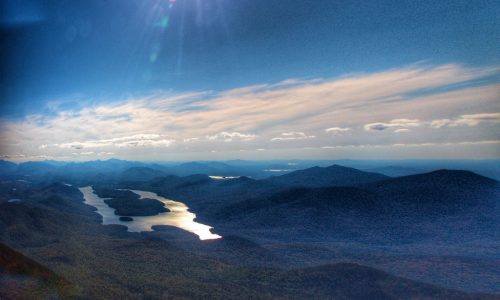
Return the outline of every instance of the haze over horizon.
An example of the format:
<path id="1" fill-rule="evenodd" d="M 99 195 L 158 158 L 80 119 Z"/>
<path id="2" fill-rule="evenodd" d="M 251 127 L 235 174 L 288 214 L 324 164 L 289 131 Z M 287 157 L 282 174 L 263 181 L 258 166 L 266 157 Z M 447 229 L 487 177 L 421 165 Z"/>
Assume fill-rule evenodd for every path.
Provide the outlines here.
<path id="1" fill-rule="evenodd" d="M 17 161 L 54 159 L 72 161 L 116 158 L 134 160 L 314 159 L 497 159 L 500 155 L 500 56 L 499 3 L 495 1 L 419 1 L 380 1 L 376 3 L 349 1 L 288 1 L 222 1 L 89 1 L 68 4 L 46 1 L 8 1 L 1 3 L 4 13 L 0 17 L 2 63 L 0 121 L 0 158 Z"/>

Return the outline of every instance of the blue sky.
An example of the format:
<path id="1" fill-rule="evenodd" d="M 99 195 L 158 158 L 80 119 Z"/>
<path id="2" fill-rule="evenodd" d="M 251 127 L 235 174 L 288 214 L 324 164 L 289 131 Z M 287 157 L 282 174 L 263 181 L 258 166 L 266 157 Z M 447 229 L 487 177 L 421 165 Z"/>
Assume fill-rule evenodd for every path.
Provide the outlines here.
<path id="1" fill-rule="evenodd" d="M 499 158 L 499 127 L 500 5 L 498 1 L 295 1 L 163 0 L 61 1 L 7 0 L 2 2 L 0 52 L 2 59 L 0 119 L 2 145 L 0 155 L 7 159 L 24 160 L 44 158 L 74 160 L 115 157 L 139 159 L 305 158 Z"/>

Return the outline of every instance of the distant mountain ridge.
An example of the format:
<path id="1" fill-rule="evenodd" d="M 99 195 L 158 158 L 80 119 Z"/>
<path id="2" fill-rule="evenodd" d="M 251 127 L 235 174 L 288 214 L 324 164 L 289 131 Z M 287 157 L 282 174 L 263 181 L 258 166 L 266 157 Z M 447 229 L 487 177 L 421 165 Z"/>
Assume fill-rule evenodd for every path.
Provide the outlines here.
<path id="1" fill-rule="evenodd" d="M 314 167 L 303 170 L 296 171 L 283 175 L 267 179 L 267 182 L 292 186 L 316 187 L 329 186 L 350 186 L 363 184 L 383 180 L 389 178 L 386 176 L 381 174 L 361 171 L 356 169 L 337 165 L 333 165 L 325 168 L 319 167 Z"/>
<path id="2" fill-rule="evenodd" d="M 158 169 L 156 169 L 148 167 L 140 166 L 135 166 L 137 167 L 132 167 L 125 170 L 123 172 L 120 176 L 121 181 L 149 181 L 155 178 L 161 177 L 167 175 L 165 172 Z"/>
<path id="3" fill-rule="evenodd" d="M 424 169 L 413 168 L 409 167 L 396 166 L 390 165 L 391 166 L 386 166 L 367 169 L 363 169 L 363 171 L 379 173 L 388 176 L 393 177 L 397 177 L 411 175 L 429 172 Z"/>
<path id="4" fill-rule="evenodd" d="M 269 161 L 250 161 L 238 160 L 216 161 L 168 162 L 150 162 L 132 161 L 116 159 L 76 162 L 70 162 L 49 160 L 41 161 L 32 161 L 16 164 L 9 161 L 0 161 L 0 178 L 13 178 L 34 181 L 49 181 L 58 180 L 76 184 L 88 184 L 97 178 L 110 182 L 127 181 L 145 181 L 153 179 L 155 174 L 160 176 L 167 175 L 185 176 L 197 174 L 224 176 L 245 176 L 257 179 L 262 179 L 274 175 L 288 174 L 294 171 L 303 170 L 317 166 L 322 167 L 337 165 L 353 168 L 367 172 L 372 172 L 394 177 L 416 174 L 441 169 L 461 169 L 470 171 L 499 180 L 500 176 L 500 161 L 496 160 L 486 161 L 442 161 L 421 161 L 417 160 L 399 161 L 377 161 L 373 160 L 359 161 L 354 160 L 318 161 L 313 160 Z M 136 168 L 148 168 L 140 172 L 133 170 Z M 131 171 L 123 174 L 127 169 L 132 169 Z"/>

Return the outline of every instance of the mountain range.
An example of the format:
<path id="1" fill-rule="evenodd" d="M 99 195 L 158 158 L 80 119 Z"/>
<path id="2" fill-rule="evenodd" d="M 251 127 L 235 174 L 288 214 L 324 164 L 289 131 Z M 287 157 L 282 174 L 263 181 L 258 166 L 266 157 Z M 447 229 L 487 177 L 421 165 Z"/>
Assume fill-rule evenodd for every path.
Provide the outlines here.
<path id="1" fill-rule="evenodd" d="M 411 175 L 394 177 L 335 164 L 323 167 L 314 166 L 280 175 L 256 178 L 230 173 L 225 177 L 219 173 L 179 175 L 169 174 L 165 165 L 117 161 L 64 164 L 50 162 L 21 164 L 1 163 L 0 210 L 0 257 L 15 257 L 21 267 L 17 272 L 21 274 L 48 274 L 58 283 L 52 286 L 49 279 L 12 274 L 5 259 L 0 262 L 0 271 L 8 273 L 9 287 L 24 282 L 38 281 L 41 293 L 73 293 L 80 298 L 108 297 L 141 298 L 145 295 L 152 298 L 171 297 L 203 298 L 209 295 L 218 298 L 306 298 L 391 299 L 405 298 L 470 299 L 474 298 L 495 299 L 490 293 L 497 293 L 498 255 L 496 241 L 500 240 L 498 227 L 500 186 L 498 181 L 464 170 L 438 170 Z M 183 202 L 195 213 L 197 221 L 214 227 L 214 232 L 223 236 L 220 240 L 200 241 L 187 232 L 168 226 L 155 226 L 151 232 L 129 233 L 123 225 L 102 225 L 95 208 L 85 204 L 77 186 L 91 185 L 99 196 L 113 200 L 107 204 L 119 209 L 134 209 L 133 215 L 149 215 L 151 207 L 138 200 L 136 195 L 121 189 L 134 189 L 154 192 L 164 197 Z M 190 163 L 184 166 L 191 170 L 211 172 L 221 164 Z M 12 295 L 0 288 L 0 295 Z M 27 290 L 16 288 L 23 296 Z"/>

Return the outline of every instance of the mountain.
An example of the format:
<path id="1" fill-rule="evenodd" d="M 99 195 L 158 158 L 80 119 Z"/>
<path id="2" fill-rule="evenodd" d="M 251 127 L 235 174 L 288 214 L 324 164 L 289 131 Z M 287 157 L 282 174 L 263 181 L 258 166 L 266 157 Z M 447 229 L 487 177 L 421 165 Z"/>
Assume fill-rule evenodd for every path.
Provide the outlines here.
<path id="1" fill-rule="evenodd" d="M 28 162 L 20 163 L 17 168 L 17 172 L 20 174 L 31 176 L 36 175 L 48 175 L 55 172 L 58 168 L 52 164 L 41 161 L 37 161 L 39 162 Z"/>
<path id="2" fill-rule="evenodd" d="M 17 168 L 17 164 L 8 161 L 2 160 L 0 160 L 0 171 L 3 172 L 11 172 L 15 170 Z"/>
<path id="3" fill-rule="evenodd" d="M 0 160 L 0 179 L 11 179 L 15 176 L 15 172 L 17 168 L 17 164 L 8 161 L 2 160 Z"/>
<path id="4" fill-rule="evenodd" d="M 390 205 L 397 203 L 402 206 L 406 206 L 407 210 L 425 211 L 430 214 L 434 214 L 460 212 L 466 212 L 467 210 L 479 208 L 489 210 L 495 208 L 500 197 L 500 183 L 494 180 L 474 173 L 469 171 L 451 170 L 440 170 L 427 173 L 394 178 L 372 184 L 369 188 L 379 195 L 380 198 L 388 199 L 392 199 L 393 203 L 387 203 Z"/>
<path id="5" fill-rule="evenodd" d="M 123 181 L 149 181 L 153 179 L 159 177 L 167 175 L 163 171 L 155 169 L 148 167 L 131 167 L 122 172 L 120 176 L 120 180 Z"/>
<path id="6" fill-rule="evenodd" d="M 164 177 L 157 178 L 149 183 L 154 188 L 160 188 L 164 190 L 170 190 L 181 189 L 196 186 L 205 185 L 215 182 L 209 176 L 201 174 L 196 175 L 192 175 L 181 177 L 173 175 L 169 175 Z"/>
<path id="7" fill-rule="evenodd" d="M 381 174 L 361 171 L 356 169 L 337 165 L 333 165 L 325 168 L 319 167 L 314 167 L 303 170 L 300 170 L 276 177 L 272 177 L 266 180 L 266 182 L 281 185 L 295 187 L 299 186 L 306 187 L 343 186 L 356 186 L 367 183 L 383 180 L 389 178 L 386 176 Z"/>
<path id="8" fill-rule="evenodd" d="M 460 212 L 466 212 L 470 209 L 479 207 L 490 210 L 494 208 L 500 198 L 500 183 L 494 180 L 468 171 L 446 170 L 440 170 L 428 173 L 380 180 L 359 186 L 345 187 L 337 187 L 342 183 L 353 183 L 349 179 L 336 181 L 329 187 L 291 188 L 287 190 L 277 192 L 269 196 L 253 198 L 228 207 L 235 213 L 239 210 L 245 213 L 264 208 L 268 209 L 273 206 L 293 205 L 295 207 L 320 208 L 326 212 L 332 209 L 348 211 L 372 211 L 378 214 L 387 213 L 393 214 L 397 210 L 403 210 L 407 213 L 415 213 L 422 211 L 447 213 Z M 325 173 L 323 168 L 313 168 L 273 178 L 273 181 L 289 182 L 283 179 L 291 179 L 305 178 L 303 182 L 316 170 L 320 173 Z M 348 172 L 358 173 L 350 168 L 346 168 Z M 329 178 L 334 178 L 336 173 L 328 172 L 327 174 L 335 174 Z M 310 185 L 321 185 L 321 183 L 311 183 Z M 375 174 L 373 178 L 380 178 Z M 317 181 L 324 182 L 321 178 Z M 333 170 L 329 167 L 324 169 Z"/>
<path id="9" fill-rule="evenodd" d="M 111 159 L 107 160 L 101 160 L 82 162 L 72 162 L 67 164 L 63 166 L 59 169 L 60 173 L 68 175 L 97 174 L 110 174 L 122 172 L 127 169 L 134 167 L 146 166 L 146 164 L 138 162 L 115 159 Z"/>
<path id="10" fill-rule="evenodd" d="M 71 162 L 45 161 L 27 162 L 19 164 L 16 169 L 16 178 L 27 180 L 31 182 L 43 182 L 48 183 L 56 181 L 60 181 L 75 184 L 85 185 L 97 181 L 116 181 L 120 174 L 125 170 L 129 168 L 145 166 L 146 164 L 138 162 L 120 160 L 116 159 L 102 161 L 101 160 L 82 162 Z"/>
<path id="11" fill-rule="evenodd" d="M 425 238 L 449 239 L 467 238 L 471 240 L 482 238 L 490 239 L 496 236 L 494 229 L 499 213 L 500 184 L 494 180 L 466 171 L 441 170 L 429 173 L 382 180 L 358 186 L 344 187 L 304 187 L 279 190 L 274 193 L 258 195 L 242 201 L 231 203 L 204 217 L 221 230 L 227 228 L 228 232 L 239 231 L 245 228 L 264 228 L 285 231 L 287 238 L 301 240 L 325 240 L 329 239 L 347 241 L 360 240 L 391 244 L 394 240 L 410 242 Z"/>
<path id="12" fill-rule="evenodd" d="M 203 163 L 197 162 L 187 162 L 189 163 L 184 163 L 178 166 L 172 167 L 170 169 L 173 173 L 174 174 L 180 176 L 186 176 L 194 174 L 200 174 L 211 175 L 215 173 L 217 173 L 217 169 L 213 167 L 207 165 Z"/>
<path id="13" fill-rule="evenodd" d="M 276 193 L 266 197 L 248 200 L 224 208 L 218 216 L 220 217 L 239 218 L 243 215 L 247 215 L 252 213 L 261 209 L 272 210 L 279 210 L 276 215 L 288 214 L 294 218 L 301 219 L 300 216 L 306 214 L 313 215 L 317 218 L 334 213 L 342 213 L 346 212 L 360 215 L 380 213 L 376 201 L 376 196 L 368 191 L 353 187 L 327 187 L 323 188 L 294 188 Z M 293 214 L 288 211 L 293 210 Z"/>
<path id="14" fill-rule="evenodd" d="M 479 210 L 492 212 L 495 205 L 493 199 L 498 199 L 498 183 L 491 179 L 466 171 L 443 170 L 422 174 L 393 178 L 381 174 L 366 172 L 351 168 L 334 165 L 326 168 L 315 167 L 261 180 L 256 180 L 246 177 L 217 180 L 204 175 L 194 175 L 182 177 L 172 175 L 154 178 L 151 182 L 134 183 L 118 186 L 120 188 L 140 189 L 153 191 L 164 197 L 185 202 L 197 213 L 197 218 L 220 224 L 220 218 L 236 219 L 241 215 L 241 219 L 233 225 L 238 227 L 245 226 L 245 222 L 264 224 L 292 223 L 301 224 L 301 218 L 317 225 L 321 223 L 332 224 L 334 215 L 352 218 L 372 216 L 372 220 L 389 225 L 400 219 L 416 218 L 420 220 L 444 216 L 451 216 Z M 277 219 L 272 216 L 282 216 Z"/>
<path id="15" fill-rule="evenodd" d="M 187 176 L 197 174 L 211 175 L 226 176 L 234 176 L 241 175 L 245 173 L 245 169 L 240 168 L 228 165 L 228 164 L 220 162 L 202 161 L 204 162 L 189 162 L 174 166 L 169 166 L 166 171 L 167 173 L 179 176 Z"/>

